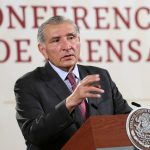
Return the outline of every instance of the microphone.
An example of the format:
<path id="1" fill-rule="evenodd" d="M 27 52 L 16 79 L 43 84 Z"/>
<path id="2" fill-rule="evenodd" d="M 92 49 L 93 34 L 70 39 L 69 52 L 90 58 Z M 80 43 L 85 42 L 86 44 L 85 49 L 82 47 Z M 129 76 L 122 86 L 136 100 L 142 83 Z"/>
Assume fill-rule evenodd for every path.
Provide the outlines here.
<path id="1" fill-rule="evenodd" d="M 132 105 L 137 107 L 141 107 L 141 105 L 135 102 L 131 102 Z"/>

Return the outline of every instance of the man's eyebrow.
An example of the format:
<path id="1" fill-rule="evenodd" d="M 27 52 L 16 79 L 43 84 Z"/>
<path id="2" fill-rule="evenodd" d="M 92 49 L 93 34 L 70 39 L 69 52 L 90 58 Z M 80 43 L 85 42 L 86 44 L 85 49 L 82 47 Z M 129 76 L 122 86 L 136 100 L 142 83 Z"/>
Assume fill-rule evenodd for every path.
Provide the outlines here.
<path id="1" fill-rule="evenodd" d="M 74 32 L 71 33 L 68 33 L 64 36 L 76 36 L 78 34 Z M 63 36 L 55 36 L 51 38 L 51 40 L 58 39 L 62 37 Z"/>
<path id="2" fill-rule="evenodd" d="M 75 32 L 71 32 L 73 33 L 68 33 L 67 36 L 71 35 L 76 36 L 78 34 Z"/>
<path id="3" fill-rule="evenodd" d="M 61 37 L 59 36 L 55 36 L 50 39 L 54 40 L 52 39 L 57 39 Z"/>

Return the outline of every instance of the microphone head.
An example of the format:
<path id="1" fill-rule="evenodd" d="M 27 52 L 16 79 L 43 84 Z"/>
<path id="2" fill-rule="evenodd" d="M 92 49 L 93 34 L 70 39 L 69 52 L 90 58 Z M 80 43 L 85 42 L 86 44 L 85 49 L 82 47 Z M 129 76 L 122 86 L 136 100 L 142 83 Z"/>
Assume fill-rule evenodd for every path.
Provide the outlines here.
<path id="1" fill-rule="evenodd" d="M 141 107 L 141 105 L 135 102 L 131 102 L 132 105 L 137 107 Z"/>

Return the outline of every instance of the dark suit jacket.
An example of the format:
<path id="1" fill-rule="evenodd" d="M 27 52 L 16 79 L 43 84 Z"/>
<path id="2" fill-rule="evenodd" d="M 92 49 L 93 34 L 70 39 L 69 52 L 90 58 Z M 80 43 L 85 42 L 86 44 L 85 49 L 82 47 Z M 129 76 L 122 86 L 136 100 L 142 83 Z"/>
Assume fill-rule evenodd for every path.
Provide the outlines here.
<path id="1" fill-rule="evenodd" d="M 83 123 L 82 119 L 79 113 L 78 106 L 70 115 L 65 105 L 65 99 L 71 94 L 66 85 L 59 76 L 52 68 L 47 62 L 45 67 L 40 67 L 18 79 L 16 83 L 14 88 L 16 99 L 16 114 L 17 120 L 26 142 L 28 150 L 59 150 L 69 139 L 75 132 Z M 80 75 L 81 79 L 90 74 L 100 74 L 100 85 L 105 91 L 101 98 L 97 99 L 88 99 L 88 112 L 89 116 L 96 115 L 104 115 L 119 114 L 130 113 L 131 109 L 121 95 L 113 81 L 111 79 L 109 74 L 106 70 L 95 67 L 78 65 Z"/>

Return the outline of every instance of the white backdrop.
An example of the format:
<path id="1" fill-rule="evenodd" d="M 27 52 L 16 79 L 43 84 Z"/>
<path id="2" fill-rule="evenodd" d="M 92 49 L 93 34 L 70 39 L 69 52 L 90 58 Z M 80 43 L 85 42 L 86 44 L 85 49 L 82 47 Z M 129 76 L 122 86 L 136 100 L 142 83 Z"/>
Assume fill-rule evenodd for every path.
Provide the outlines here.
<path id="1" fill-rule="evenodd" d="M 12 149 L 19 150 L 25 149 L 24 141 L 16 121 L 15 118 L 15 99 L 13 89 L 15 81 L 22 75 L 38 66 L 44 65 L 43 58 L 37 50 L 36 39 L 37 27 L 45 20 L 51 16 L 56 15 L 63 15 L 71 18 L 77 23 L 81 31 L 81 40 L 82 44 L 81 49 L 81 63 L 87 65 L 94 65 L 108 69 L 113 79 L 116 83 L 124 97 L 129 101 L 127 102 L 135 101 L 143 106 L 150 107 L 150 78 L 150 41 L 149 43 L 150 35 L 150 5 L 149 0 L 128 0 L 124 1 L 122 0 L 118 1 L 112 0 L 88 0 L 84 1 L 78 0 L 41 0 L 37 1 L 21 0 L 0 0 L 0 76 L 1 74 L 0 83 L 0 145 L 1 149 L 6 150 Z"/>

